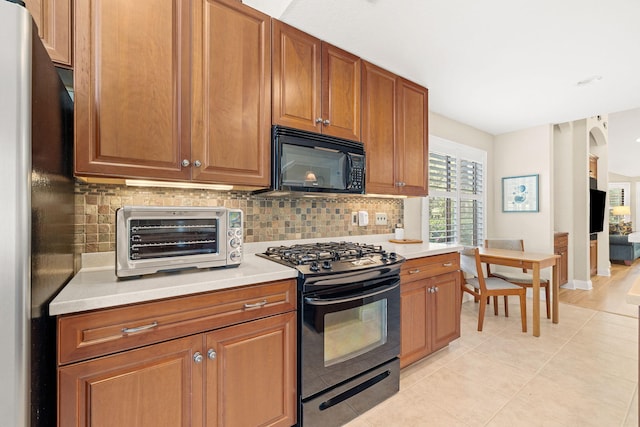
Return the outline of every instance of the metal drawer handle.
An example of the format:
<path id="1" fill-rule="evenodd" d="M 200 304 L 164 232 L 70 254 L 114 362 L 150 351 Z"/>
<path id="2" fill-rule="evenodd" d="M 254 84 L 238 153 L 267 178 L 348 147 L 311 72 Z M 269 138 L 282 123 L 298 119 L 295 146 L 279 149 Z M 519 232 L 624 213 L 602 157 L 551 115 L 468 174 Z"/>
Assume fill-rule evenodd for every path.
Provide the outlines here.
<path id="1" fill-rule="evenodd" d="M 417 269 L 409 270 L 409 274 L 416 274 L 420 272 L 421 271 L 418 267 Z"/>
<path id="2" fill-rule="evenodd" d="M 256 308 L 262 307 L 266 305 L 267 304 L 267 300 L 262 300 L 262 301 L 255 303 L 251 304 L 245 303 L 244 306 L 245 309 Z"/>
<path id="3" fill-rule="evenodd" d="M 453 265 L 453 263 L 451 262 L 446 262 L 448 263 L 444 263 L 443 266 L 445 267 L 449 267 Z"/>
<path id="4" fill-rule="evenodd" d="M 130 334 L 135 333 L 154 328 L 158 326 L 158 322 L 154 320 L 154 322 L 150 324 L 132 328 L 124 328 L 122 329 L 122 333 L 126 334 Z"/>

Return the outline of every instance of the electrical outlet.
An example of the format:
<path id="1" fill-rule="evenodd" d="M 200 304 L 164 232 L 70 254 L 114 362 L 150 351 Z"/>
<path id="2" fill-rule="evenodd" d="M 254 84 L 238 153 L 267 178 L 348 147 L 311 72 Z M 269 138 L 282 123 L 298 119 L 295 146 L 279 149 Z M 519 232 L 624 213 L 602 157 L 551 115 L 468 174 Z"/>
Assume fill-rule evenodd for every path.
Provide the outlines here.
<path id="1" fill-rule="evenodd" d="M 375 225 L 387 225 L 387 214 L 385 213 L 375 213 Z"/>
<path id="2" fill-rule="evenodd" d="M 358 213 L 356 212 L 352 212 L 352 218 L 351 225 L 358 225 Z"/>

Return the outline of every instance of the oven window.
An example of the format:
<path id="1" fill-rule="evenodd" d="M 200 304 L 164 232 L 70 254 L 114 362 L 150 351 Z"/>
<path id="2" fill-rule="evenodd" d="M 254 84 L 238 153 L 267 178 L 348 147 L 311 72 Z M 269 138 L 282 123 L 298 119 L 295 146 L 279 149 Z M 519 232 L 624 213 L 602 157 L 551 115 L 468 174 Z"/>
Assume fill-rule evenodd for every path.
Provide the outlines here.
<path id="1" fill-rule="evenodd" d="M 183 219 L 130 219 L 129 224 L 129 260 L 153 259 L 189 255 L 211 254 L 219 252 L 218 237 L 218 218 L 194 219 Z"/>
<path id="2" fill-rule="evenodd" d="M 387 299 L 381 299 L 365 305 L 337 312 L 325 314 L 324 347 L 324 360 L 325 368 L 358 356 L 385 344 L 387 340 Z"/>
<path id="3" fill-rule="evenodd" d="M 326 150 L 319 148 L 312 148 L 287 144 L 282 144 L 282 165 L 281 169 L 282 179 L 282 184 L 286 186 L 299 187 L 313 187 L 338 189 L 342 190 L 346 189 L 346 178 L 344 175 L 346 156 L 344 153 L 331 150 Z"/>

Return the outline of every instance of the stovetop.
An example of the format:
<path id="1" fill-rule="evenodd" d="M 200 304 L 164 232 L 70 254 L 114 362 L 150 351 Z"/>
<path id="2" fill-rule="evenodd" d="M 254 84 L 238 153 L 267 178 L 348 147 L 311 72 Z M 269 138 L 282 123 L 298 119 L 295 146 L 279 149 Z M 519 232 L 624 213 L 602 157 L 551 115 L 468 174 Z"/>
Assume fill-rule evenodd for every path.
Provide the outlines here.
<path id="1" fill-rule="evenodd" d="M 297 269 L 302 276 L 330 274 L 340 272 L 347 272 L 374 268 L 391 265 L 403 262 L 405 258 L 393 252 L 387 252 L 379 245 L 354 243 L 350 242 L 324 242 L 320 243 L 298 244 L 290 246 L 276 246 L 267 248 L 266 252 L 255 254 L 262 257 Z"/>

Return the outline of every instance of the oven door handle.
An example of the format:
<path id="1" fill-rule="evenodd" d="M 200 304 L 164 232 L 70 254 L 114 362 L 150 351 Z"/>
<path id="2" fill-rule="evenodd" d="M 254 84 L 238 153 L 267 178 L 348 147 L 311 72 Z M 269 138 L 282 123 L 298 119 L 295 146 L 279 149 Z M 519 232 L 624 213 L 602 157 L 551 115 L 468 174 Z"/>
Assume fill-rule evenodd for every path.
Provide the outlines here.
<path id="1" fill-rule="evenodd" d="M 360 293 L 344 298 L 317 298 L 305 297 L 304 299 L 305 303 L 318 306 L 337 304 L 349 302 L 381 294 L 387 292 L 396 288 L 400 286 L 399 280 L 398 282 L 392 285 L 386 286 L 382 289 L 377 289 L 371 292 L 364 292 Z"/>

